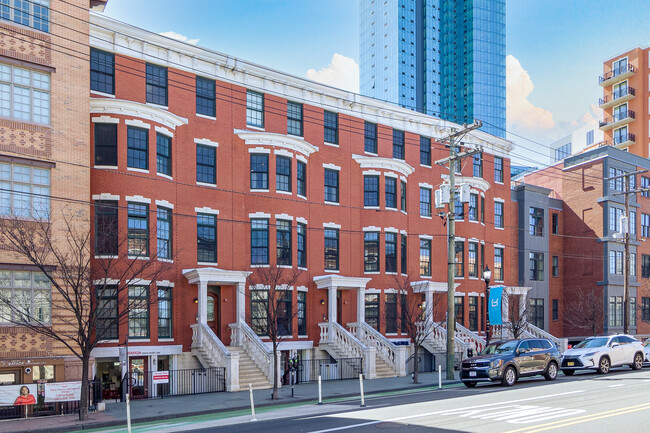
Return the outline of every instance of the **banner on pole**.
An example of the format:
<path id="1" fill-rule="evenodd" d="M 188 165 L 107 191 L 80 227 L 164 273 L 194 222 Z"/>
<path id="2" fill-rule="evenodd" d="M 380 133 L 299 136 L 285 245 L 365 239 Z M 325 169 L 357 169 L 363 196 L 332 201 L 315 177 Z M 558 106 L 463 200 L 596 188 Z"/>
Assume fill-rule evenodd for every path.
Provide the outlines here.
<path id="1" fill-rule="evenodd" d="M 489 303 L 489 308 L 488 310 L 490 325 L 502 325 L 502 298 L 503 286 L 496 286 L 490 288 Z"/>

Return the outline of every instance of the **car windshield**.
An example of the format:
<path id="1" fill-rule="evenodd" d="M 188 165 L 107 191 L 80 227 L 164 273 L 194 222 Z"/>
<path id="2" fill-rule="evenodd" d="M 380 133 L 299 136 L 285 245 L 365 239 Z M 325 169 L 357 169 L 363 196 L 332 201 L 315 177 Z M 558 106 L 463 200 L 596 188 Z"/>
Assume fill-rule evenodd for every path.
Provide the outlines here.
<path id="1" fill-rule="evenodd" d="M 517 341 L 509 341 L 507 342 L 502 342 L 492 343 L 487 346 L 481 353 L 481 355 L 485 355 L 507 353 L 513 353 L 517 346 Z"/>
<path id="2" fill-rule="evenodd" d="M 650 346 L 650 339 L 649 339 L 644 342 L 644 346 L 646 347 Z"/>
<path id="3" fill-rule="evenodd" d="M 606 346 L 609 339 L 610 338 L 604 337 L 600 338 L 591 338 L 583 341 L 574 346 L 573 348 L 588 348 L 601 347 Z"/>

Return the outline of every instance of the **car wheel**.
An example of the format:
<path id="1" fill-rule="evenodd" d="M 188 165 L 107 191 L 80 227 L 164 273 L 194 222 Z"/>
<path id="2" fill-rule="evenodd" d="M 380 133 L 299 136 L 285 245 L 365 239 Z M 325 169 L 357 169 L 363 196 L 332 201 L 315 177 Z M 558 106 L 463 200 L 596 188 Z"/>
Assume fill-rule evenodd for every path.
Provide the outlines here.
<path id="1" fill-rule="evenodd" d="M 608 357 L 604 356 L 600 359 L 599 363 L 598 370 L 597 370 L 599 374 L 606 374 L 609 372 L 610 368 L 610 361 Z"/>
<path id="2" fill-rule="evenodd" d="M 463 382 L 466 387 L 471 388 L 475 388 L 477 384 L 477 382 L 471 381 L 469 382 Z"/>
<path id="3" fill-rule="evenodd" d="M 544 375 L 544 376 L 547 381 L 551 381 L 556 379 L 557 378 L 558 370 L 557 364 L 554 362 L 550 362 Z"/>
<path id="4" fill-rule="evenodd" d="M 643 366 L 643 357 L 640 353 L 636 353 L 634 359 L 633 363 L 630 367 L 634 370 L 638 370 L 642 368 Z"/>
<path id="5" fill-rule="evenodd" d="M 572 376 L 575 372 L 575 370 L 562 370 L 562 373 L 566 376 Z"/>
<path id="6" fill-rule="evenodd" d="M 514 367 L 510 366 L 505 369 L 505 370 L 503 374 L 502 383 L 502 385 L 507 386 L 512 386 L 516 383 L 517 379 L 517 375 L 515 370 Z"/>

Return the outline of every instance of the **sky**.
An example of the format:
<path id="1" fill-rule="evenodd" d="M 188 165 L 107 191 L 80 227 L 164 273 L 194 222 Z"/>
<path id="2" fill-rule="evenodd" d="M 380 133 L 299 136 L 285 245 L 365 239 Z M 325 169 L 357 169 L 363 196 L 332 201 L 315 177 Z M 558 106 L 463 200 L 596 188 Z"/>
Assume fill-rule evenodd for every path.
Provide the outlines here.
<path id="1" fill-rule="evenodd" d="M 598 98 L 602 97 L 602 89 L 598 84 L 598 76 L 602 74 L 604 61 L 633 48 L 650 46 L 650 3 L 646 0 L 506 0 L 506 14 L 507 138 L 516 144 L 511 158 L 518 164 L 539 166 L 548 163 L 549 144 L 588 124 L 596 126 L 603 113 L 597 108 Z M 359 30 L 359 8 L 357 0 L 184 0 L 183 7 L 179 7 L 179 0 L 110 0 L 103 14 L 135 26 L 240 58 L 290 74 L 358 92 Z"/>

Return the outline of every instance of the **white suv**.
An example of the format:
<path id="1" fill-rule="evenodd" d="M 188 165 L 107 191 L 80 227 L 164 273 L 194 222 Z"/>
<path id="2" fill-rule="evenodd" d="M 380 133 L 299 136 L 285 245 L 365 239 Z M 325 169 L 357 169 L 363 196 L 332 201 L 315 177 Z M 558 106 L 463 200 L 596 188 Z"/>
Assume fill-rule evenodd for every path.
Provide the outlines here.
<path id="1" fill-rule="evenodd" d="M 637 370 L 642 368 L 645 356 L 642 343 L 631 336 L 627 335 L 615 335 L 611 336 L 590 337 L 564 352 L 562 359 L 561 366 L 562 372 L 566 375 L 572 375 L 576 370 L 591 369 L 595 369 L 601 374 L 608 373 L 611 367 L 615 367 L 625 365 L 629 365 L 632 369 Z"/>

